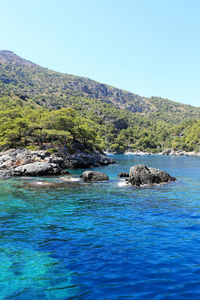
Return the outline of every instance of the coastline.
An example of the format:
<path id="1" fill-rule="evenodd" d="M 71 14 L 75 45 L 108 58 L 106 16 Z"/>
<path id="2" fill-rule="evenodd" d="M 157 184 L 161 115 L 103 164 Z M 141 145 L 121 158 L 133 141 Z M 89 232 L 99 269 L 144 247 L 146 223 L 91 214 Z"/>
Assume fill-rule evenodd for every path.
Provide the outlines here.
<path id="1" fill-rule="evenodd" d="M 15 176 L 45 176 L 54 175 L 69 174 L 68 169 L 86 168 L 104 166 L 115 163 L 112 159 L 106 156 L 102 151 L 98 150 L 88 151 L 78 150 L 72 154 L 63 149 L 52 154 L 50 151 L 46 150 L 31 151 L 27 149 L 13 149 L 0 153 L 0 178 L 5 178 Z"/>
<path id="2" fill-rule="evenodd" d="M 103 152 L 99 150 L 95 150 L 91 151 L 77 149 L 73 154 L 63 149 L 53 153 L 49 150 L 43 150 L 33 151 L 26 149 L 12 149 L 0 153 L 0 178 L 5 178 L 15 176 L 49 176 L 56 175 L 69 174 L 68 170 L 73 169 L 86 169 L 92 167 L 106 166 L 115 162 L 109 155 L 114 155 L 120 153 L 108 153 L 108 156 Z M 186 157 L 191 156 L 200 157 L 200 153 L 192 152 L 187 152 L 180 150 L 175 151 L 170 149 L 159 153 L 155 153 L 139 151 L 131 152 L 133 151 L 128 151 L 120 154 L 126 155 L 141 156 L 151 155 L 174 156 L 184 156 Z"/>
<path id="3" fill-rule="evenodd" d="M 159 154 L 169 156 L 195 156 L 200 157 L 200 152 L 196 152 L 192 151 L 191 152 L 187 152 L 183 150 L 177 150 L 167 149 L 169 150 L 165 150 L 162 152 L 157 154 Z"/>
<path id="4" fill-rule="evenodd" d="M 155 153 L 149 152 L 137 151 L 131 152 L 133 151 L 127 151 L 122 154 L 127 155 L 142 156 L 147 155 L 155 155 L 172 156 L 193 156 L 200 157 L 200 152 L 193 152 L 195 151 L 188 152 L 181 150 L 177 150 L 177 151 L 170 149 L 169 150 L 165 150 L 162 152 Z M 114 152 L 113 154 L 115 154 Z"/>

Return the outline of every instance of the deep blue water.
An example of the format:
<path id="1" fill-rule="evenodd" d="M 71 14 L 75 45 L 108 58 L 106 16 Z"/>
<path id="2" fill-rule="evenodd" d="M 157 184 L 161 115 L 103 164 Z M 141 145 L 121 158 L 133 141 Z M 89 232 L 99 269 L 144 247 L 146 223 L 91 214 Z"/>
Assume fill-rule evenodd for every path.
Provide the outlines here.
<path id="1" fill-rule="evenodd" d="M 0 299 L 51 299 L 157 299 L 200 299 L 200 158 L 149 156 L 137 157 L 126 155 L 113 156 L 117 164 L 95 169 L 107 173 L 111 180 L 105 183 L 81 184 L 75 183 L 62 187 L 53 188 L 43 187 L 31 188 L 26 185 L 27 180 L 13 179 L 0 181 Z M 141 188 L 125 187 L 117 177 L 119 171 L 128 172 L 130 167 L 137 163 L 141 163 L 166 170 L 172 175 L 177 177 L 178 181 L 161 186 Z M 82 170 L 72 171 L 76 175 L 81 174 Z"/>

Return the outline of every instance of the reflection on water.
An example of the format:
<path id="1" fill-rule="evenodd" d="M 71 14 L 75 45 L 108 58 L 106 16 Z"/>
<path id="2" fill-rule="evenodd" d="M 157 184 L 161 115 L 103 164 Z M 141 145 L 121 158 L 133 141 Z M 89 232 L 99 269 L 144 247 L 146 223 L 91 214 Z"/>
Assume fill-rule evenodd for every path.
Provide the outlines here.
<path id="1" fill-rule="evenodd" d="M 0 299 L 124 299 L 199 299 L 200 261 L 199 251 L 200 239 L 199 233 L 200 225 L 200 158 L 147 156 L 139 157 L 120 155 L 115 157 L 117 164 L 97 169 L 106 173 L 110 178 L 109 182 L 87 184 L 79 181 L 64 182 L 59 178 L 38 178 L 39 182 L 51 182 L 38 188 L 33 179 L 13 179 L 0 181 Z M 128 172 L 130 166 L 136 163 L 144 163 L 150 166 L 163 169 L 177 177 L 178 181 L 161 186 L 141 188 L 135 188 L 121 184 L 123 181 L 116 176 L 120 172 Z M 73 173 L 77 179 L 83 170 L 74 170 Z"/>

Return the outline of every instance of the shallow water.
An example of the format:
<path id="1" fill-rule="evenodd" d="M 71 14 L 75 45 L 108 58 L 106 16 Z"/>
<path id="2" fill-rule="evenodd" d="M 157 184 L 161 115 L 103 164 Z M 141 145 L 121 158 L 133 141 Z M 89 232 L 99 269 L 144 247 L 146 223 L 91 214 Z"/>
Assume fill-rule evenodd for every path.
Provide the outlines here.
<path id="1" fill-rule="evenodd" d="M 87 184 L 74 181 L 71 185 L 59 185 L 54 187 L 38 185 L 37 187 L 26 185 L 27 180 L 12 179 L 0 181 L 0 299 L 134 299 L 200 299 L 200 158 L 190 157 L 175 157 L 118 155 L 114 157 L 118 163 L 106 167 L 95 169 L 107 173 L 110 178 L 110 182 Z M 179 181 L 160 186 L 140 188 L 136 188 L 124 186 L 122 180 L 117 178 L 118 172 L 128 172 L 130 166 L 137 163 L 141 163 L 168 171 L 171 175 L 177 177 Z M 77 176 L 81 174 L 82 170 L 72 171 Z M 59 181 L 55 177 L 49 181 Z"/>

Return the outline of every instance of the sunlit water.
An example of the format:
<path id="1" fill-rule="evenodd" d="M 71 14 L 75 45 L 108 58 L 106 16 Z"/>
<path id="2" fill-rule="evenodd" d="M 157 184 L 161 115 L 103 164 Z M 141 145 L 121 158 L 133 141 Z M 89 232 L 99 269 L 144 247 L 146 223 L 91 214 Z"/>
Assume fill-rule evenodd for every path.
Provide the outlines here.
<path id="1" fill-rule="evenodd" d="M 96 169 L 109 175 L 111 181 L 103 183 L 84 184 L 78 181 L 74 181 L 52 188 L 38 184 L 35 188 L 27 185 L 27 179 L 12 179 L 0 181 L 0 299 L 92 299 L 200 299 L 200 158 L 150 156 L 136 157 L 129 155 L 113 156 L 117 163 L 103 168 Z M 136 188 L 125 186 L 117 176 L 118 172 L 128 172 L 131 164 L 144 163 L 149 166 L 164 169 L 177 178 L 177 182 L 155 187 Z M 72 173 L 77 176 L 81 174 L 82 170 L 77 170 Z M 50 181 L 57 181 L 57 178 L 51 178 Z"/>

